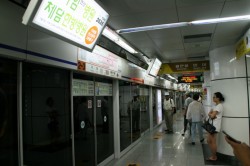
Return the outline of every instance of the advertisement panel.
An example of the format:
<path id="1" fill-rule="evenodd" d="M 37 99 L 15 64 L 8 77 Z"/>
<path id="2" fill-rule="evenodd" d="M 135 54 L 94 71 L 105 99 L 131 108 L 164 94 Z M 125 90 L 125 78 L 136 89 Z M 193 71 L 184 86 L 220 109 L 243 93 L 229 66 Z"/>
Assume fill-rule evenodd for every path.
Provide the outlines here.
<path id="1" fill-rule="evenodd" d="M 102 32 L 105 26 L 109 16 L 107 12 L 103 9 L 93 0 L 41 0 L 43 1 L 35 0 L 31 0 L 27 9 L 23 17 L 23 24 L 28 25 L 43 31 L 68 42 L 84 49 L 92 51 L 95 45 L 98 38 Z"/>

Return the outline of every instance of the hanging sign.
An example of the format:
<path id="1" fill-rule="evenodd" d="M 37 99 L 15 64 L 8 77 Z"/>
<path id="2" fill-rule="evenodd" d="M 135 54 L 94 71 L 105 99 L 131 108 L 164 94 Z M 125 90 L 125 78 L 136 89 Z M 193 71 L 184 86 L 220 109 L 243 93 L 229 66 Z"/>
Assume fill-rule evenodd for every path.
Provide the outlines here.
<path id="1" fill-rule="evenodd" d="M 35 0 L 31 0 L 27 9 L 23 17 L 23 24 L 28 25 L 43 31 L 84 49 L 92 51 L 95 45 L 98 38 L 102 32 L 105 26 L 109 16 L 110 15 L 93 0 Z"/>
<path id="2" fill-rule="evenodd" d="M 236 59 L 239 60 L 241 56 L 243 56 L 250 52 L 250 46 L 249 39 L 248 37 L 244 35 L 237 44 L 236 47 Z"/>
<path id="3" fill-rule="evenodd" d="M 209 61 L 194 61 L 192 62 L 186 62 L 168 63 L 162 64 L 161 68 L 159 72 L 159 75 L 164 74 L 178 73 L 189 72 L 201 72 L 210 70 Z"/>

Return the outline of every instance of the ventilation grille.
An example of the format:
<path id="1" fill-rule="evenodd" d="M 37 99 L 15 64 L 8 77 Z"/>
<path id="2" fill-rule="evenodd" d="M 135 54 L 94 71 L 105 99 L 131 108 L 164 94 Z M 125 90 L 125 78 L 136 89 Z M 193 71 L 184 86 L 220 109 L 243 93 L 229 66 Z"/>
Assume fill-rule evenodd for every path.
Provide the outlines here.
<path id="1" fill-rule="evenodd" d="M 206 34 L 204 34 L 190 35 L 184 36 L 184 43 L 190 43 L 197 42 L 210 41 L 211 39 L 212 34 L 210 33 Z"/>

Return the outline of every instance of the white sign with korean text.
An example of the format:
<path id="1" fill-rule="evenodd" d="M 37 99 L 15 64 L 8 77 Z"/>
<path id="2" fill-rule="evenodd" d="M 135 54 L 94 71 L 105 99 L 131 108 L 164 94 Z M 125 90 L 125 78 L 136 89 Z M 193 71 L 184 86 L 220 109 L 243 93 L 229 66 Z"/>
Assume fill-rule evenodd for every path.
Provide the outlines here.
<path id="1" fill-rule="evenodd" d="M 119 70 L 119 66 L 121 65 L 120 58 L 116 55 L 104 49 L 97 45 L 93 51 L 94 52 L 90 52 L 79 48 L 78 56 L 78 60 L 82 61 L 86 63 L 86 68 L 85 70 L 89 72 L 104 75 L 114 77 L 121 77 L 121 74 Z"/>
<path id="2" fill-rule="evenodd" d="M 94 83 L 93 81 L 81 80 L 77 79 L 73 79 L 72 82 L 72 92 L 73 96 L 94 96 Z"/>
<path id="3" fill-rule="evenodd" d="M 91 50 L 94 48 L 95 44 L 107 21 L 109 16 L 107 12 L 103 9 L 93 0 L 45 0 L 41 1 L 35 0 L 31 0 L 23 18 L 23 23 L 32 25 L 31 22 L 39 27 L 41 27 L 58 35 L 62 38 L 67 39 L 77 45 L 86 49 Z M 39 6 L 36 12 L 35 10 L 37 5 Z"/>
<path id="4" fill-rule="evenodd" d="M 113 89 L 112 84 L 105 83 L 99 82 L 97 82 L 95 83 L 96 93 L 95 92 L 96 96 L 112 96 L 113 92 L 112 89 L 112 87 Z"/>

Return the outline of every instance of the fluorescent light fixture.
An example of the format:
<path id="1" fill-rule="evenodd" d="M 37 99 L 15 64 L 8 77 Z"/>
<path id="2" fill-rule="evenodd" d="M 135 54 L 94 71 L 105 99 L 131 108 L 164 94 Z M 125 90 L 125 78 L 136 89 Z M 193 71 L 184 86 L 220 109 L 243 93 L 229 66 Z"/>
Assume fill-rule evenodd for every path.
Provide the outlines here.
<path id="1" fill-rule="evenodd" d="M 169 74 L 166 75 L 171 79 L 175 80 L 179 81 L 177 79 Z"/>
<path id="2" fill-rule="evenodd" d="M 243 16 L 228 17 L 220 18 L 213 19 L 199 20 L 190 22 L 191 25 L 199 25 L 210 24 L 219 23 L 228 22 L 239 21 L 248 20 L 250 19 L 250 15 L 245 15 Z"/>
<path id="3" fill-rule="evenodd" d="M 229 62 L 231 63 L 236 60 L 236 57 L 232 58 Z"/>
<path id="4" fill-rule="evenodd" d="M 156 30 L 161 29 L 174 28 L 188 26 L 197 25 L 212 24 L 217 23 L 230 22 L 237 21 L 250 20 L 250 15 L 242 15 L 244 16 L 240 16 L 228 17 L 212 19 L 200 20 L 189 22 L 182 22 L 176 23 L 164 24 L 148 26 L 139 27 L 131 28 L 122 29 L 115 31 L 120 34 L 126 33 L 129 33 L 145 31 Z"/>
<path id="5" fill-rule="evenodd" d="M 125 40 L 120 37 L 117 33 L 113 31 L 109 28 L 106 25 L 105 29 L 104 29 L 102 34 L 106 37 L 113 41 L 120 46 L 131 53 L 134 54 L 139 53 L 136 51 L 130 46 L 125 42 Z"/>
<path id="6" fill-rule="evenodd" d="M 188 26 L 189 23 L 187 22 L 181 22 L 179 23 L 163 24 L 158 25 L 146 26 L 140 27 L 130 28 L 117 30 L 116 32 L 120 34 L 125 33 L 130 33 L 144 31 L 156 30 L 160 29 L 173 28 L 179 27 Z"/>

